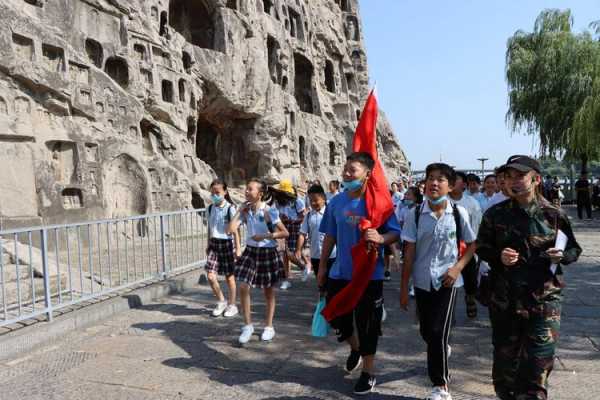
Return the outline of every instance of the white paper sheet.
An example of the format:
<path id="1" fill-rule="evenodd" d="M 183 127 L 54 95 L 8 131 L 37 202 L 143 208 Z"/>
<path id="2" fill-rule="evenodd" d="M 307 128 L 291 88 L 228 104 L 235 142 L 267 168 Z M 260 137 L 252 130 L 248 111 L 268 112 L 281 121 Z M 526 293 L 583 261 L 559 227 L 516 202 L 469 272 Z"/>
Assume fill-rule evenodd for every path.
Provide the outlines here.
<path id="1" fill-rule="evenodd" d="M 568 237 L 560 230 L 558 230 L 555 244 L 554 248 L 559 249 L 564 251 L 566 247 L 568 241 Z M 551 264 L 550 268 L 553 274 L 556 274 L 557 264 Z"/>

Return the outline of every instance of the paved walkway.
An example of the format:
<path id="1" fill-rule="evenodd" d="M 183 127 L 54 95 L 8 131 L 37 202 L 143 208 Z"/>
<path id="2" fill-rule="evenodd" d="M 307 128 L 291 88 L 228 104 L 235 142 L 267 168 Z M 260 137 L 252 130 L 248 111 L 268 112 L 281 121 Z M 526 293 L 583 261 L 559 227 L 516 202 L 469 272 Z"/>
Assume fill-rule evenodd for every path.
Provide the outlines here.
<path id="1" fill-rule="evenodd" d="M 184 295 L 175 296 L 114 317 L 99 325 L 67 335 L 61 342 L 31 354 L 0 364 L 0 399 L 85 399 L 89 400 L 128 399 L 212 399 L 349 399 L 356 376 L 346 377 L 341 367 L 347 355 L 346 347 L 337 344 L 334 338 L 316 339 L 308 335 L 316 295 L 314 279 L 305 284 L 295 280 L 292 290 L 278 293 L 278 305 L 275 326 L 278 333 L 273 343 L 263 344 L 256 335 L 243 349 L 236 344 L 242 319 L 211 318 L 209 314 L 213 301 L 207 287 L 200 287 Z M 567 268 L 566 279 L 569 285 L 565 295 L 561 341 L 555 370 L 551 377 L 551 394 L 554 399 L 568 400 L 596 398 L 600 393 L 600 260 L 600 222 L 576 222 L 576 233 L 584 248 L 585 254 L 578 264 Z M 397 279 L 385 285 L 388 315 L 378 355 L 377 391 L 368 398 L 410 400 L 426 398 L 428 384 L 425 365 L 425 348 L 419 337 L 413 309 L 410 313 L 402 313 L 398 306 L 398 283 Z M 451 340 L 453 350 L 450 365 L 453 372 L 452 396 L 456 399 L 489 399 L 494 397 L 490 382 L 491 350 L 489 323 L 484 308 L 476 321 L 466 321 L 463 303 L 459 301 L 457 324 Z M 264 309 L 260 294 L 255 292 L 257 326 Z"/>

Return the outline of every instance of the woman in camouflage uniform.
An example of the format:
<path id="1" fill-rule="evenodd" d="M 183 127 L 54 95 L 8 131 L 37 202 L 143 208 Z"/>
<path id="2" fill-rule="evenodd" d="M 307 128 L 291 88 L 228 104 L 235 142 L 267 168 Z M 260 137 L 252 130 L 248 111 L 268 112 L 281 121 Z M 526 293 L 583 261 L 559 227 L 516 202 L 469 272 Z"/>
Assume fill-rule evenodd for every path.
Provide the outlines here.
<path id="1" fill-rule="evenodd" d="M 512 156 L 502 168 L 505 173 L 510 198 L 492 207 L 484 214 L 477 241 L 479 257 L 490 265 L 491 296 L 489 306 L 494 352 L 492 377 L 497 396 L 503 400 L 547 400 L 547 379 L 553 367 L 554 356 L 559 333 L 563 282 L 561 266 L 577 261 L 581 250 L 575 239 L 567 216 L 559 209 L 550 204 L 540 193 L 541 176 L 539 162 L 525 156 Z M 554 248 L 558 231 L 562 231 L 568 239 L 564 250 Z"/>

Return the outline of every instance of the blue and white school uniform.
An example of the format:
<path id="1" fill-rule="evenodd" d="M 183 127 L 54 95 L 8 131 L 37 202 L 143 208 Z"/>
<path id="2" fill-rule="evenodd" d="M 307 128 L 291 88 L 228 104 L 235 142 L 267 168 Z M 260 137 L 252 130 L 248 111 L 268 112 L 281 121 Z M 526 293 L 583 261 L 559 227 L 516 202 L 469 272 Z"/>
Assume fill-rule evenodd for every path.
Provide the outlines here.
<path id="1" fill-rule="evenodd" d="M 207 262 L 205 267 L 206 273 L 213 272 L 222 275 L 228 276 L 233 274 L 235 266 L 234 259 L 234 255 L 233 236 L 226 233 L 227 226 L 232 219 L 236 212 L 235 206 L 226 201 L 220 206 L 214 204 L 208 207 L 208 223 L 209 239 L 207 251 Z"/>
<path id="2" fill-rule="evenodd" d="M 325 213 L 326 207 L 322 207 L 319 211 L 312 209 L 304 219 L 300 229 L 300 234 L 304 235 L 307 237 L 310 249 L 310 255 L 314 273 L 318 275 L 318 269 L 325 234 L 319 231 L 321 222 Z M 329 257 L 328 264 L 328 273 L 336 258 L 336 248 L 334 247 Z"/>
<path id="3" fill-rule="evenodd" d="M 283 277 L 283 261 L 277 249 L 277 244 L 276 240 L 266 239 L 259 241 L 255 241 L 252 237 L 257 234 L 268 234 L 280 221 L 281 223 L 277 209 L 264 205 L 254 213 L 251 209 L 240 216 L 241 223 L 246 225 L 246 247 L 242 255 L 236 264 L 234 273 L 237 280 L 247 284 L 252 287 L 264 288 L 268 288 L 276 285 L 279 280 Z"/>

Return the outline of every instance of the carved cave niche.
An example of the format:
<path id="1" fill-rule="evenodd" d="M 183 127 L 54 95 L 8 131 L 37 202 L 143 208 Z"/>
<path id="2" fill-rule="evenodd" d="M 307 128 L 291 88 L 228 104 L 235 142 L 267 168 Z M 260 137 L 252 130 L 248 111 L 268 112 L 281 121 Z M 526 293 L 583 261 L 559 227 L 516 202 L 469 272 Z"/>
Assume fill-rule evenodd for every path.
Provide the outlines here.
<path id="1" fill-rule="evenodd" d="M 326 60 L 325 69 L 324 68 L 325 84 L 328 92 L 333 93 L 337 92 L 336 91 L 335 74 L 335 70 L 333 64 L 330 60 Z"/>
<path id="2" fill-rule="evenodd" d="M 184 79 L 180 79 L 178 83 L 178 87 L 179 99 L 180 102 L 185 103 L 186 101 L 186 89 L 187 85 L 185 80 Z"/>
<path id="3" fill-rule="evenodd" d="M 283 72 L 283 68 L 281 62 L 281 48 L 279 44 L 275 38 L 269 35 L 267 37 L 267 46 L 268 64 L 269 74 L 273 83 L 278 84 L 282 84 Z"/>
<path id="4" fill-rule="evenodd" d="M 15 56 L 21 60 L 26 61 L 34 61 L 34 43 L 32 39 L 25 36 L 20 35 L 16 33 L 12 33 L 12 43 L 13 49 Z"/>
<path id="5" fill-rule="evenodd" d="M 336 147 L 335 142 L 331 141 L 329 143 L 329 165 L 331 166 L 335 166 L 336 164 Z"/>
<path id="6" fill-rule="evenodd" d="M 301 15 L 297 11 L 290 7 L 289 6 L 288 10 L 290 25 L 290 35 L 296 38 L 301 41 L 305 40 L 304 26 Z"/>
<path id="7" fill-rule="evenodd" d="M 138 61 L 147 61 L 147 51 L 146 46 L 140 43 L 135 43 L 133 47 L 134 52 L 135 56 Z"/>
<path id="8" fill-rule="evenodd" d="M 135 215 L 145 214 L 147 209 L 147 181 L 143 170 L 137 161 L 127 154 L 121 154 L 105 165 L 104 174 L 104 187 L 107 216 L 111 218 L 120 218 Z"/>
<path id="9" fill-rule="evenodd" d="M 66 188 L 62 190 L 61 195 L 63 209 L 68 210 L 76 209 L 80 209 L 84 207 L 83 196 L 81 189 L 77 188 Z"/>
<path id="10" fill-rule="evenodd" d="M 153 157 L 156 152 L 156 133 L 158 128 L 148 121 L 144 119 L 140 122 L 141 140 L 142 152 L 145 157 Z"/>
<path id="11" fill-rule="evenodd" d="M 42 45 L 42 58 L 44 67 L 50 71 L 60 73 L 65 71 L 65 57 L 63 48 L 44 43 Z"/>
<path id="12" fill-rule="evenodd" d="M 190 54 L 187 52 L 183 51 L 182 54 L 182 59 L 183 67 L 186 73 L 191 74 L 192 62 L 192 60 Z"/>
<path id="13" fill-rule="evenodd" d="M 120 57 L 111 57 L 107 59 L 104 70 L 117 84 L 119 84 L 122 88 L 127 89 L 129 82 L 129 75 L 128 66 L 126 60 Z"/>
<path id="14" fill-rule="evenodd" d="M 346 18 L 345 29 L 346 36 L 347 40 L 352 41 L 358 41 L 360 40 L 360 36 L 358 20 L 355 16 L 351 15 Z"/>
<path id="15" fill-rule="evenodd" d="M 189 0 L 170 0 L 169 5 L 169 24 L 173 29 L 179 33 L 190 43 L 201 48 L 216 50 L 215 45 L 215 35 L 216 29 L 214 21 L 214 15 L 210 14 L 208 8 L 203 0 L 187 1 Z"/>
<path id="16" fill-rule="evenodd" d="M 85 47 L 86 53 L 90 62 L 98 68 L 102 68 L 103 62 L 103 48 L 101 44 L 97 41 L 88 37 L 85 41 Z"/>
<path id="17" fill-rule="evenodd" d="M 165 102 L 172 103 L 174 102 L 174 91 L 173 84 L 171 81 L 167 80 L 162 80 L 161 85 L 162 100 Z"/>
<path id="18" fill-rule="evenodd" d="M 259 169 L 261 155 L 256 152 L 248 151 L 247 140 L 255 135 L 255 120 L 235 120 L 225 129 L 217 126 L 209 121 L 205 116 L 201 115 L 198 119 L 196 126 L 196 156 L 208 164 L 214 169 L 218 176 L 225 180 L 228 184 L 234 186 L 243 185 L 248 178 L 254 176 L 259 176 L 261 171 Z"/>
<path id="19" fill-rule="evenodd" d="M 295 73 L 294 82 L 294 94 L 300 110 L 304 112 L 316 114 L 314 97 L 315 97 L 313 85 L 313 79 L 314 71 L 312 63 L 304 56 L 298 53 L 294 53 L 294 69 Z"/>
<path id="20" fill-rule="evenodd" d="M 8 105 L 8 104 L 4 98 L 0 96 L 0 115 L 8 115 L 8 110 L 9 112 Z"/>
<path id="21" fill-rule="evenodd" d="M 304 165 L 306 164 L 306 141 L 304 137 L 303 136 L 299 136 L 298 145 L 298 149 L 299 159 L 301 164 Z"/>
<path id="22" fill-rule="evenodd" d="M 63 184 L 69 184 L 73 183 L 76 176 L 76 172 L 78 163 L 78 156 L 76 143 L 68 141 L 63 141 L 58 140 L 45 142 L 49 153 L 50 163 L 55 182 Z"/>
<path id="23" fill-rule="evenodd" d="M 238 0 L 227 0 L 226 7 L 230 9 L 237 10 L 239 9 L 238 4 Z"/>

